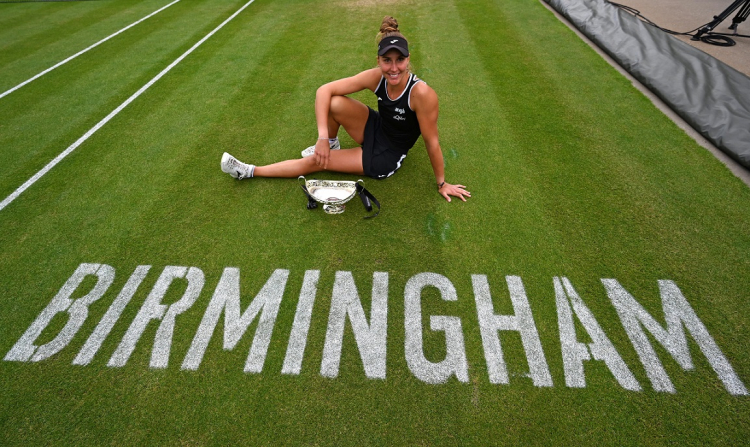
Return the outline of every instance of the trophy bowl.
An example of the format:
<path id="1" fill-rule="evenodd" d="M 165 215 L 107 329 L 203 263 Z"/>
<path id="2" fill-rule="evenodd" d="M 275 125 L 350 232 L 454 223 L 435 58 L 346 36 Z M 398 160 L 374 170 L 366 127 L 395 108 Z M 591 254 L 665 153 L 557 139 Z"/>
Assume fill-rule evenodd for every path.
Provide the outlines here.
<path id="1" fill-rule="evenodd" d="M 342 214 L 345 210 L 345 203 L 355 196 L 357 190 L 356 186 L 358 182 L 352 181 L 322 180 L 313 179 L 308 181 L 302 175 L 299 179 L 303 181 L 309 195 L 316 201 L 323 204 L 324 211 L 328 214 Z"/>

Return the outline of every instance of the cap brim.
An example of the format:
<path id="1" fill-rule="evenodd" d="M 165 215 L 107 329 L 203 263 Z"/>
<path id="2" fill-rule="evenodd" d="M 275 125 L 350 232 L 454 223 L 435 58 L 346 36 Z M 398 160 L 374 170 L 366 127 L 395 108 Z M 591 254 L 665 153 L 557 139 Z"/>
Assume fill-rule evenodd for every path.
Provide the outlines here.
<path id="1" fill-rule="evenodd" d="M 395 45 L 389 45 L 379 50 L 378 55 L 382 56 L 392 49 L 395 49 L 399 51 L 402 55 L 407 57 L 409 56 L 409 52 L 402 47 L 399 46 L 394 44 Z"/>

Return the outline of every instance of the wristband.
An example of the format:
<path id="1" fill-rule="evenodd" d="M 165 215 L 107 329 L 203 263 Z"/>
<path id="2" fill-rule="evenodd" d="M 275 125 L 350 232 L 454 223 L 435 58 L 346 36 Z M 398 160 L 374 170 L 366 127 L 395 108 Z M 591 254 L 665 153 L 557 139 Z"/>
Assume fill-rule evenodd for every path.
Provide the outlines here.
<path id="1" fill-rule="evenodd" d="M 444 186 L 445 182 L 444 180 L 443 182 L 438 185 L 438 190 L 439 190 Z"/>

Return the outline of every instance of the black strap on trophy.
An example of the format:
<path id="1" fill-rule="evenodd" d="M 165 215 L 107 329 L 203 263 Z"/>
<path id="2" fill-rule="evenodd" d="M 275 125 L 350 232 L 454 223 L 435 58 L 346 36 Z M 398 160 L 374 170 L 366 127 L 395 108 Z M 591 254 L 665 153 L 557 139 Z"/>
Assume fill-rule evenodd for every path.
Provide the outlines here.
<path id="1" fill-rule="evenodd" d="M 310 210 L 316 209 L 318 207 L 318 203 L 309 193 L 305 185 L 304 184 L 300 184 L 300 186 L 307 197 L 308 198 L 307 209 Z"/>
<path id="2" fill-rule="evenodd" d="M 372 218 L 377 216 L 380 212 L 381 206 L 378 200 L 364 187 L 364 184 L 361 180 L 357 182 L 356 188 L 362 202 L 367 212 L 371 212 L 373 208 L 372 204 L 373 202 L 378 208 L 374 215 L 365 216 L 365 218 Z"/>
<path id="3" fill-rule="evenodd" d="M 356 182 L 350 181 L 306 180 L 304 176 L 299 177 L 301 187 L 308 199 L 307 209 L 311 210 L 317 208 L 318 202 L 323 203 L 323 209 L 328 214 L 338 214 L 343 213 L 345 208 L 344 204 L 348 201 L 356 194 L 358 194 L 367 212 L 373 211 L 373 202 L 377 207 L 377 211 L 373 214 L 363 217 L 367 219 L 375 217 L 380 213 L 381 206 L 378 200 L 364 187 L 364 183 L 361 179 Z"/>

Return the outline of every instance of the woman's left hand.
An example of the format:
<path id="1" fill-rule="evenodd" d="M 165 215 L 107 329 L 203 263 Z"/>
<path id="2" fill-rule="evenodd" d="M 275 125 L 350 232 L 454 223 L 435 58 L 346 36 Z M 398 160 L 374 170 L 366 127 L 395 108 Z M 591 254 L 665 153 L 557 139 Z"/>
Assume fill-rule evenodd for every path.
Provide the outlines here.
<path id="1" fill-rule="evenodd" d="M 329 143 L 327 139 L 319 139 L 316 143 L 314 155 L 313 155 L 316 165 L 324 169 L 327 169 L 330 155 L 330 148 Z"/>
<path id="2" fill-rule="evenodd" d="M 462 201 L 466 202 L 466 198 L 471 198 L 471 193 L 465 189 L 465 185 L 453 185 L 445 182 L 438 190 L 441 195 L 449 202 L 451 202 L 451 196 L 459 197 Z"/>

